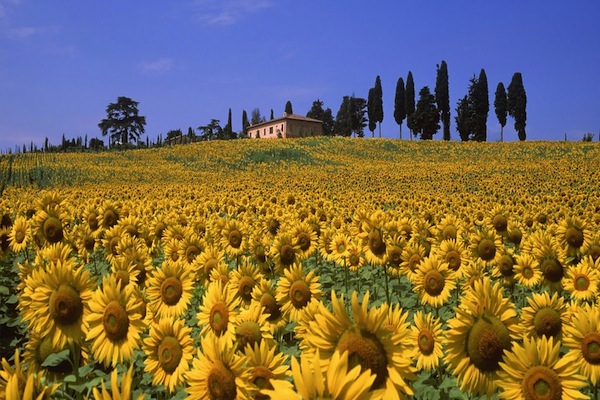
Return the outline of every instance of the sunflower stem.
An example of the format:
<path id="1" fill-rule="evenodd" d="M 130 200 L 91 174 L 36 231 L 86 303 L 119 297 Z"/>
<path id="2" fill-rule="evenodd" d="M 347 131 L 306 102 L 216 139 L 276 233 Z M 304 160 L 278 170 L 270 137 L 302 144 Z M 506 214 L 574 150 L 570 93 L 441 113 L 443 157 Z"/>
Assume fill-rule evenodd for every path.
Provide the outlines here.
<path id="1" fill-rule="evenodd" d="M 346 258 L 344 257 L 343 256 L 345 274 L 345 289 L 346 293 L 348 293 L 349 271 L 346 264 Z"/>
<path id="2" fill-rule="evenodd" d="M 385 282 L 386 298 L 388 305 L 391 304 L 390 300 L 389 289 L 388 279 L 387 268 L 387 263 L 384 262 L 383 265 Z"/>

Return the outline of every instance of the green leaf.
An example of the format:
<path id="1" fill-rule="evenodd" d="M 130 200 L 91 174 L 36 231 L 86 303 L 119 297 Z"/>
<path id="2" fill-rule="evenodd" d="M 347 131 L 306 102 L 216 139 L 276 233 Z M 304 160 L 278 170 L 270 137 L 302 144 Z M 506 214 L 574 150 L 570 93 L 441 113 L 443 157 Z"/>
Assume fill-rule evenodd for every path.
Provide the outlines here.
<path id="1" fill-rule="evenodd" d="M 5 286 L 0 286 L 0 295 L 8 295 L 10 293 L 9 288 L 8 288 Z"/>
<path id="2" fill-rule="evenodd" d="M 58 353 L 54 353 L 46 357 L 44 361 L 41 365 L 41 367 L 54 367 L 58 365 L 64 361 L 70 361 L 69 356 L 70 352 L 68 349 L 62 351 Z"/>
<path id="3" fill-rule="evenodd" d="M 445 377 L 442 382 L 439 386 L 439 390 L 440 389 L 457 388 L 457 383 L 455 378 L 447 377 Z"/>

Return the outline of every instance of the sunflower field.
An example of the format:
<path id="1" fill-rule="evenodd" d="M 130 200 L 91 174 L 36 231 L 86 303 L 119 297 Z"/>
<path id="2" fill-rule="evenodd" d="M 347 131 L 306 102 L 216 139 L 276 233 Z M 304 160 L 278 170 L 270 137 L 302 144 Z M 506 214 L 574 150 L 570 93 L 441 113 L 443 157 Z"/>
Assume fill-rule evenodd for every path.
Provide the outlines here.
<path id="1" fill-rule="evenodd" d="M 600 399 L 600 147 L 595 143 L 536 142 L 485 143 L 338 138 L 321 137 L 292 140 L 245 140 L 204 142 L 166 148 L 117 152 L 1 155 L 0 160 L 0 398 L 13 399 L 498 399 Z"/>

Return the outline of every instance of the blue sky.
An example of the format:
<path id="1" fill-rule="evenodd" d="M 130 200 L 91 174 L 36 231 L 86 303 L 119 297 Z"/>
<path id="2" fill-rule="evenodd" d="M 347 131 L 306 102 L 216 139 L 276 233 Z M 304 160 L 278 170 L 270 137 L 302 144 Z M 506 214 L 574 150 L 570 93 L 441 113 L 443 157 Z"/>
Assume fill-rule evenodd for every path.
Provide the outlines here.
<path id="1" fill-rule="evenodd" d="M 484 67 L 488 78 L 491 108 L 488 120 L 488 141 L 499 140 L 500 128 L 493 110 L 494 90 L 501 80 L 507 88 L 514 72 L 521 72 L 528 98 L 527 139 L 536 140 L 580 140 L 587 131 L 598 135 L 600 128 L 600 23 L 600 2 L 595 0 L 566 3 L 562 1 L 462 1 L 292 1 L 284 0 L 80 1 L 0 0 L 0 150 L 32 142 L 41 147 L 46 136 L 52 144 L 59 144 L 63 133 L 69 138 L 78 136 L 101 137 L 97 124 L 104 118 L 106 105 L 125 95 L 139 102 L 140 113 L 147 118 L 146 132 L 152 139 L 171 130 L 206 125 L 213 117 L 226 123 L 228 108 L 232 109 L 234 130 L 240 130 L 242 110 L 260 109 L 267 118 L 272 108 L 277 117 L 283 113 L 286 101 L 291 100 L 295 113 L 305 115 L 314 100 L 320 99 L 337 114 L 343 95 L 366 97 L 378 74 L 382 78 L 384 108 L 383 137 L 398 137 L 398 127 L 392 116 L 396 81 L 412 70 L 417 93 L 422 86 L 435 87 L 436 65 L 444 59 L 448 65 L 452 117 L 451 134 L 457 140 L 454 119 L 456 103 L 467 91 L 469 79 Z M 503 137 L 510 142 L 518 139 L 510 118 Z M 434 138 L 441 139 L 441 130 Z"/>

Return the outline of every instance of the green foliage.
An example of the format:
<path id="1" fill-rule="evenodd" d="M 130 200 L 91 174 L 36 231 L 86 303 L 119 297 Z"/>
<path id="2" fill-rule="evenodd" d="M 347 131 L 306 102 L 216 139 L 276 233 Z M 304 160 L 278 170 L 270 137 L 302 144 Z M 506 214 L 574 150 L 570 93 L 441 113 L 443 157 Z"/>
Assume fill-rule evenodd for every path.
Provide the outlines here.
<path id="1" fill-rule="evenodd" d="M 515 72 L 508 87 L 507 98 L 507 109 L 508 113 L 514 120 L 514 128 L 518 134 L 519 140 L 523 141 L 526 140 L 526 131 L 525 131 L 527 115 L 526 111 L 527 99 L 526 93 L 523 84 L 521 73 Z"/>
<path id="2" fill-rule="evenodd" d="M 443 140 L 450 140 L 450 111 L 449 88 L 449 82 L 447 64 L 444 60 L 437 67 L 437 71 L 435 91 L 435 96 L 437 107 L 441 115 L 441 121 L 443 125 Z"/>
<path id="3" fill-rule="evenodd" d="M 405 89 L 404 82 L 402 77 L 400 77 L 397 82 L 395 94 L 394 109 L 394 118 L 396 122 L 399 126 L 400 132 L 399 138 L 402 139 L 402 123 L 406 117 L 405 98 Z"/>
<path id="4" fill-rule="evenodd" d="M 500 141 L 503 141 L 503 129 L 506 124 L 507 120 L 507 96 L 505 88 L 503 83 L 499 82 L 496 89 L 494 103 L 495 113 L 499 122 L 501 126 L 501 137 Z"/>
<path id="5" fill-rule="evenodd" d="M 408 73 L 405 90 L 405 108 L 407 120 L 407 125 L 411 133 L 411 139 L 414 132 L 414 128 L 413 123 L 411 117 L 415 110 L 415 92 L 414 81 L 413 76 L 410 70 Z"/>
<path id="6" fill-rule="evenodd" d="M 139 103 L 127 97 L 122 96 L 118 98 L 116 103 L 111 103 L 106 107 L 107 118 L 103 119 L 98 125 L 102 132 L 103 136 L 110 134 L 111 143 L 115 143 L 120 142 L 125 144 L 132 140 L 137 140 L 141 134 L 145 133 L 146 118 L 139 115 L 138 105 Z"/>
<path id="7" fill-rule="evenodd" d="M 286 103 L 285 107 L 285 111 L 284 112 L 289 115 L 293 114 L 293 110 L 291 101 L 288 100 Z"/>
<path id="8" fill-rule="evenodd" d="M 473 123 L 472 121 L 473 133 L 472 140 L 481 141 L 487 141 L 487 121 L 489 110 L 489 98 L 487 77 L 484 69 L 481 69 L 479 77 L 475 80 L 475 84 L 472 91 Z"/>
<path id="9" fill-rule="evenodd" d="M 332 111 L 330 108 L 323 109 L 324 102 L 319 99 L 312 102 L 311 109 L 307 112 L 306 117 L 316 119 L 323 121 L 322 127 L 324 136 L 332 136 L 334 132 L 334 126 L 335 122 L 333 118 Z"/>
<path id="10" fill-rule="evenodd" d="M 585 134 L 584 135 L 582 139 L 583 142 L 592 142 L 593 140 L 594 134 L 589 132 Z"/>
<path id="11" fill-rule="evenodd" d="M 419 91 L 419 100 L 415 111 L 409 118 L 415 132 L 419 132 L 422 140 L 431 140 L 440 128 L 439 124 L 440 116 L 435 104 L 435 98 L 433 94 L 431 94 L 429 87 L 425 86 Z"/>

